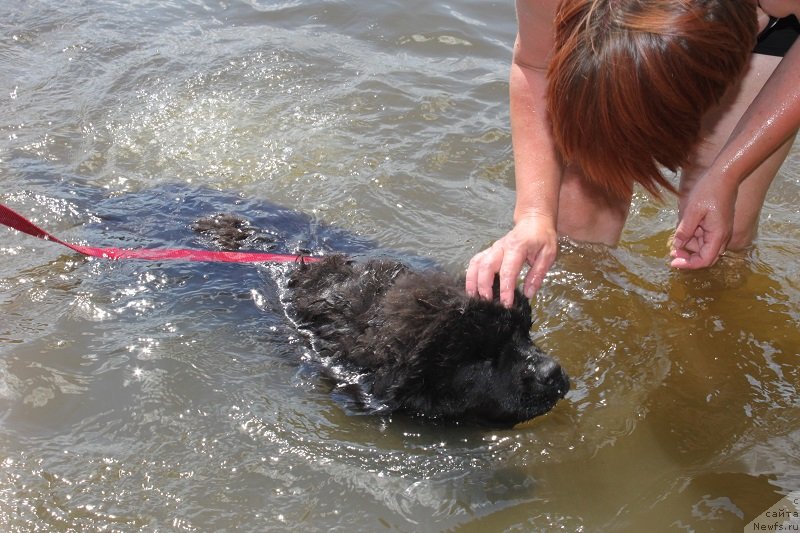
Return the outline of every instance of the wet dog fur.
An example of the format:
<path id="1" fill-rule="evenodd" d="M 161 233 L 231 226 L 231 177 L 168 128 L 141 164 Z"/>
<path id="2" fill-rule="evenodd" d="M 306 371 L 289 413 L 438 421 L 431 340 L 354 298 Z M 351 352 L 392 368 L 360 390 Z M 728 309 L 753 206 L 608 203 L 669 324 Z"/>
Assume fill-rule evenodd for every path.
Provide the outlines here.
<path id="1" fill-rule="evenodd" d="M 392 259 L 374 259 L 355 262 L 341 255 L 331 255 L 318 262 L 293 265 L 288 277 L 288 313 L 309 336 L 323 373 L 335 382 L 337 393 L 344 393 L 355 411 L 375 414 L 401 413 L 435 419 L 495 426 L 510 426 L 549 412 L 569 389 L 569 378 L 558 363 L 535 346 L 530 337 L 531 310 L 527 299 L 517 290 L 512 308 L 504 308 L 497 299 L 490 301 L 467 297 L 463 280 L 439 271 L 415 271 Z M 198 221 L 194 229 L 217 237 L 222 247 L 237 248 L 248 232 L 248 225 L 236 217 L 226 216 Z"/>

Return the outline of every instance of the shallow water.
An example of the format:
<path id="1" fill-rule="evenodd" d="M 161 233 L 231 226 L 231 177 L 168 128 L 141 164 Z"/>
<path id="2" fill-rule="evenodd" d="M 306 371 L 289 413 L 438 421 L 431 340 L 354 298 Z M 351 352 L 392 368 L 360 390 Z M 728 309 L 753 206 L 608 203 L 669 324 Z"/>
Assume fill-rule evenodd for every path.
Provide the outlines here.
<path id="1" fill-rule="evenodd" d="M 313 374 L 296 363 L 305 346 L 282 314 L 273 270 L 249 266 L 87 261 L 59 247 L 0 228 L 0 526 L 7 531 L 137 530 L 363 530 L 564 531 L 737 530 L 790 491 L 800 489 L 800 267 L 800 152 L 796 147 L 767 197 L 758 244 L 747 256 L 730 258 L 705 273 L 680 273 L 667 269 L 666 244 L 676 213 L 638 195 L 622 243 L 615 250 L 565 244 L 535 304 L 534 338 L 568 368 L 574 388 L 550 415 L 505 431 L 436 426 L 408 419 L 348 416 Z M 338 230 L 317 230 L 316 222 L 281 236 L 291 246 L 326 246 L 364 254 L 375 242 L 404 260 L 436 262 L 455 272 L 508 227 L 514 195 L 505 80 L 514 30 L 513 4 L 462 0 L 444 5 L 416 2 L 235 1 L 62 3 L 45 0 L 0 7 L 0 200 L 68 240 L 107 245 L 198 246 L 186 224 L 216 206 L 256 217 L 269 201 L 295 209 Z"/>

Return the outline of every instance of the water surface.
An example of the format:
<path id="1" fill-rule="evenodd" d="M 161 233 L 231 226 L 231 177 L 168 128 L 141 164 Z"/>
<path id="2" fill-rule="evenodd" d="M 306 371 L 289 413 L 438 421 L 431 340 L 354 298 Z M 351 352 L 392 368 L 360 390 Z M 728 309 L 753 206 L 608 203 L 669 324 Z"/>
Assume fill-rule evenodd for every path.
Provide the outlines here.
<path id="1" fill-rule="evenodd" d="M 767 196 L 758 245 L 746 256 L 727 258 L 709 272 L 670 272 L 666 244 L 677 213 L 638 194 L 620 246 L 614 249 L 565 244 L 536 301 L 533 337 L 570 371 L 574 388 L 551 414 L 504 432 L 434 425 L 408 419 L 348 416 L 314 375 L 296 364 L 308 348 L 282 315 L 277 270 L 252 266 L 106 262 L 83 259 L 59 247 L 0 228 L 0 523 L 5 531 L 180 530 L 531 531 L 736 530 L 800 485 L 800 268 L 800 152 L 796 147 Z M 513 3 L 460 0 L 443 5 L 426 2 L 311 1 L 63 2 L 40 0 L 0 7 L 0 200 L 68 240 L 118 246 L 200 246 L 187 225 L 210 209 L 235 210 L 265 222 L 269 205 L 280 204 L 309 216 L 296 224 L 287 212 L 282 245 L 339 248 L 358 254 L 377 246 L 416 263 L 435 262 L 454 272 L 509 227 L 514 192 L 507 109 L 507 70 L 515 28 Z"/>

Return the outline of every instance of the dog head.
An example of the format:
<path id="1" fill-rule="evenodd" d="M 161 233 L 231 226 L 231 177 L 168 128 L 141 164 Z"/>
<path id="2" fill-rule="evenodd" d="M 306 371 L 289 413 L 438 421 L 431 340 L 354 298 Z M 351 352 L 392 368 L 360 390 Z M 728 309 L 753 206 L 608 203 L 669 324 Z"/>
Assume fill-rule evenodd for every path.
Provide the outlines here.
<path id="1" fill-rule="evenodd" d="M 569 390 L 569 379 L 558 363 L 534 345 L 530 337 L 531 310 L 526 298 L 517 290 L 513 308 L 504 308 L 497 299 L 488 301 L 467 298 L 460 284 L 437 283 L 421 286 L 418 282 L 398 283 L 387 309 L 386 325 L 405 346 L 396 352 L 397 364 L 388 366 L 376 375 L 372 386 L 374 395 L 387 399 L 392 410 L 486 425 L 510 426 L 548 412 Z M 404 337 L 402 328 L 407 328 L 415 337 Z"/>

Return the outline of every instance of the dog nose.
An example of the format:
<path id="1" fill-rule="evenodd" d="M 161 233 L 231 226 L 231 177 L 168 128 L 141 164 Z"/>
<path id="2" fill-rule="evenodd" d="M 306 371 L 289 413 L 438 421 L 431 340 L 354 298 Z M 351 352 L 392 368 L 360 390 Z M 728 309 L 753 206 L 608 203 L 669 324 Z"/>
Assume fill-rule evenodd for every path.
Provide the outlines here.
<path id="1" fill-rule="evenodd" d="M 535 368 L 536 374 L 540 381 L 552 381 L 561 371 L 560 365 L 555 361 L 551 359 L 545 359 L 537 364 Z"/>
<path id="2" fill-rule="evenodd" d="M 569 388 L 569 379 L 559 363 L 552 359 L 547 358 L 540 361 L 535 365 L 535 373 L 538 381 L 548 386 L 555 386 L 565 394 Z"/>

